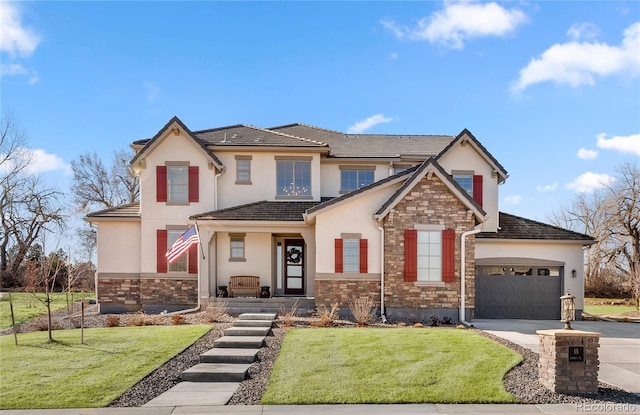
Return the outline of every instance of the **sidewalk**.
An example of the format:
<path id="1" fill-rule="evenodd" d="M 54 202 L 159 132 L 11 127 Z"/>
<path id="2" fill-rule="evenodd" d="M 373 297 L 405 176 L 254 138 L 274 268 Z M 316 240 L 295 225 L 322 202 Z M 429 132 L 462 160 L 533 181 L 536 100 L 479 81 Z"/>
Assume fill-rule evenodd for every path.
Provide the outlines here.
<path id="1" fill-rule="evenodd" d="M 44 410 L 20 410 L 0 411 L 0 415 L 205 415 L 214 414 L 265 415 L 291 415 L 296 414 L 315 415 L 340 414 L 359 415 L 386 415 L 391 414 L 398 415 L 479 414 L 556 414 L 561 415 L 591 413 L 621 414 L 640 413 L 640 406 L 629 404 L 550 404 L 546 405 L 478 404 L 417 404 L 395 405 L 308 405 L 300 406 L 296 405 L 288 406 L 189 406 L 167 407 L 111 408 L 64 409 Z"/>

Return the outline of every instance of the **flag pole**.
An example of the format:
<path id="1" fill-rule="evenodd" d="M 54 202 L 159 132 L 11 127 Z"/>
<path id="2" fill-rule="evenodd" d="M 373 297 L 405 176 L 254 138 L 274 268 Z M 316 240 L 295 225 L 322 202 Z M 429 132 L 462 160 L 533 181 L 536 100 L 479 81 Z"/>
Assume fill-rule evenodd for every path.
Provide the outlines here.
<path id="1" fill-rule="evenodd" d="M 204 251 L 202 247 L 202 243 L 200 238 L 198 226 L 196 221 L 194 226 L 195 226 L 196 233 L 198 237 L 199 245 L 203 261 L 205 258 L 205 256 Z"/>

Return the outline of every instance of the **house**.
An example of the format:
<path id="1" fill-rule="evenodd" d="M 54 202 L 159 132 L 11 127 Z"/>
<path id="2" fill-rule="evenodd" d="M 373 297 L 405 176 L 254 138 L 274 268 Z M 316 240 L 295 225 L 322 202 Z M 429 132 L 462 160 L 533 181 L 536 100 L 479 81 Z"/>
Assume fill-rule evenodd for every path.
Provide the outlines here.
<path id="1" fill-rule="evenodd" d="M 85 219 L 97 226 L 98 258 L 97 299 L 103 312 L 174 310 L 205 306 L 216 294 L 218 285 L 227 285 L 231 275 L 259 275 L 261 285 L 270 286 L 272 295 L 314 298 L 316 306 L 338 303 L 344 311 L 350 298 L 371 296 L 387 318 L 426 321 L 433 315 L 452 319 L 495 318 L 559 319 L 560 313 L 559 296 L 568 291 L 576 297 L 576 310 L 583 309 L 583 249 L 594 241 L 592 237 L 498 211 L 499 187 L 509 178 L 506 170 L 466 128 L 456 136 L 366 134 L 347 134 L 302 124 L 291 124 L 271 128 L 237 125 L 193 132 L 175 116 L 151 138 L 132 142 L 137 153 L 130 164 L 141 183 L 141 202 L 89 214 Z M 198 226 L 201 243 L 171 265 L 166 262 L 165 251 L 193 223 Z"/>

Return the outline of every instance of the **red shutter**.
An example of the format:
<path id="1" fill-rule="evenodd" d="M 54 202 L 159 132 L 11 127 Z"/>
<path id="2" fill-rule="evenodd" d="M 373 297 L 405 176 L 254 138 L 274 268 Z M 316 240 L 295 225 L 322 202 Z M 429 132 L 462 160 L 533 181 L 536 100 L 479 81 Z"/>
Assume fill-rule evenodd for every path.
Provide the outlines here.
<path id="1" fill-rule="evenodd" d="M 335 273 L 343 273 L 343 240 L 341 239 L 335 239 Z"/>
<path id="2" fill-rule="evenodd" d="M 159 229 L 157 232 L 157 273 L 167 273 L 167 265 L 168 263 L 165 255 L 168 249 L 167 244 L 167 230 L 163 229 Z"/>
<path id="3" fill-rule="evenodd" d="M 360 239 L 359 252 L 359 262 L 360 267 L 359 272 L 362 273 L 367 273 L 368 271 L 368 240 L 366 239 Z"/>
<path id="4" fill-rule="evenodd" d="M 189 194 L 188 196 L 189 202 L 199 202 L 199 166 L 189 166 L 188 171 L 188 190 Z"/>
<path id="5" fill-rule="evenodd" d="M 196 243 L 191 246 L 188 251 L 188 273 L 193 274 L 197 274 L 198 270 L 198 254 L 199 244 Z"/>
<path id="6" fill-rule="evenodd" d="M 404 278 L 405 282 L 413 282 L 417 281 L 417 230 L 413 229 L 404 230 L 404 258 L 405 262 L 404 267 Z"/>
<path id="7" fill-rule="evenodd" d="M 474 175 L 473 178 L 473 198 L 482 208 L 483 204 L 483 176 L 481 175 Z"/>
<path id="8" fill-rule="evenodd" d="M 446 229 L 442 231 L 442 278 L 443 282 L 455 282 L 455 229 Z"/>
<path id="9" fill-rule="evenodd" d="M 167 166 L 156 166 L 156 174 L 157 202 L 167 202 Z"/>

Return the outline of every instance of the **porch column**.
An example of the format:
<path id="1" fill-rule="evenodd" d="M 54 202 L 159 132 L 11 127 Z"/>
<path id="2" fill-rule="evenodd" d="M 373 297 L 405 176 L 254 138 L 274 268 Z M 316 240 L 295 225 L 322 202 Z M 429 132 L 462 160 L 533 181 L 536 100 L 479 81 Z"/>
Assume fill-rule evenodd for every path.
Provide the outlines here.
<path id="1" fill-rule="evenodd" d="M 312 228 L 301 232 L 301 235 L 305 242 L 306 246 L 306 263 L 305 267 L 306 271 L 306 297 L 315 297 L 315 284 L 316 262 L 316 249 L 315 232 Z"/>
<path id="2" fill-rule="evenodd" d="M 210 263 L 210 258 L 211 254 L 209 249 L 211 236 L 212 231 L 205 229 L 199 229 L 200 245 L 198 252 L 198 259 L 199 257 L 198 266 L 199 290 L 198 297 L 199 295 L 201 305 L 203 309 L 207 307 L 210 295 L 211 295 L 209 275 Z M 204 252 L 204 258 L 202 257 Z"/>

